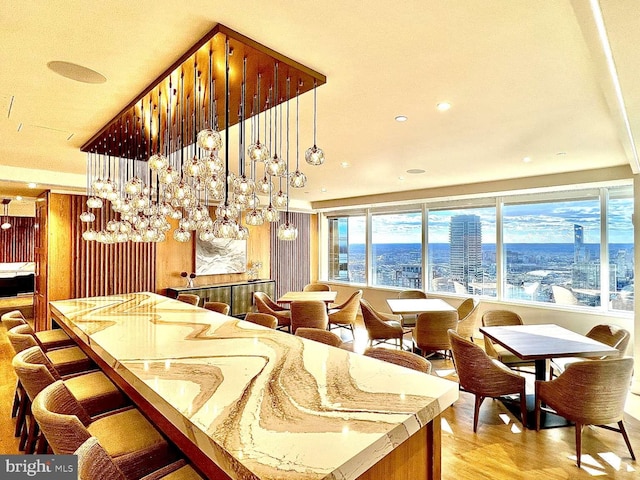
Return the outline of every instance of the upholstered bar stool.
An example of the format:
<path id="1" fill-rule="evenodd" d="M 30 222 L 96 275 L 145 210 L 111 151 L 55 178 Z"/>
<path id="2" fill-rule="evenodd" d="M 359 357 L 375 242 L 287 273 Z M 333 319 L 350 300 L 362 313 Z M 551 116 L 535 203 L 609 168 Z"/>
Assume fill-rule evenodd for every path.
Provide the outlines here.
<path id="1" fill-rule="evenodd" d="M 78 470 L 79 480 L 94 480 L 100 478 L 107 478 L 110 480 L 128 480 L 122 471 L 101 445 L 96 437 L 90 437 L 77 449 L 75 453 L 78 457 Z M 145 479 L 152 480 L 197 480 L 202 478 L 191 466 L 181 459 L 149 474 Z"/>
<path id="2" fill-rule="evenodd" d="M 126 406 L 128 402 L 124 396 L 103 372 L 97 371 L 79 375 L 64 379 L 60 375 L 39 346 L 34 346 L 16 354 L 11 363 L 27 394 L 28 404 L 20 406 L 26 411 L 29 421 L 27 429 L 22 431 L 21 443 L 26 453 L 33 453 L 38 432 L 38 428 L 34 418 L 30 415 L 31 403 L 34 399 L 44 388 L 58 380 L 64 380 L 70 392 L 87 411 L 90 415 L 94 415 L 117 409 Z M 39 448 L 39 453 L 43 453 L 43 448 Z"/>
<path id="3" fill-rule="evenodd" d="M 198 295 L 192 294 L 180 294 L 177 296 L 177 300 L 186 303 L 196 306 L 198 305 L 200 301 L 200 297 Z"/>
<path id="4" fill-rule="evenodd" d="M 47 356 L 56 369 L 61 375 L 65 375 L 89 370 L 95 366 L 88 357 L 77 346 L 46 350 L 45 347 L 37 342 L 37 338 L 30 326 L 25 324 L 16 326 L 9 331 L 7 335 L 15 353 L 19 352 L 36 345 L 41 346 L 46 352 Z"/>
<path id="5" fill-rule="evenodd" d="M 264 326 L 271 329 L 275 329 L 278 325 L 278 321 L 276 317 L 272 315 L 264 313 L 252 312 L 248 312 L 245 316 L 244 320 L 252 323 Z"/>
<path id="6" fill-rule="evenodd" d="M 370 347 L 365 350 L 364 355 L 370 357 L 374 358 L 428 374 L 430 374 L 432 369 L 431 362 L 424 358 L 414 353 L 400 350 L 392 350 L 387 348 L 377 347 Z"/>
<path id="7" fill-rule="evenodd" d="M 221 302 L 210 301 L 204 303 L 203 308 L 212 311 L 225 315 L 229 315 L 230 311 L 230 307 L 227 303 Z"/>
<path id="8" fill-rule="evenodd" d="M 327 330 L 323 330 L 316 328 L 302 327 L 298 327 L 295 332 L 295 336 L 308 339 L 328 345 L 341 348 L 344 344 L 339 336 L 333 332 Z"/>
<path id="9" fill-rule="evenodd" d="M 140 478 L 167 465 L 176 459 L 176 455 L 169 444 L 162 436 L 137 409 L 133 408 L 93 419 L 75 398 L 64 383 L 59 380 L 45 388 L 34 399 L 32 407 L 33 414 L 49 444 L 55 454 L 73 454 L 89 437 L 96 437 L 105 450 L 127 478 Z"/>
<path id="10" fill-rule="evenodd" d="M 72 346 L 76 343 L 61 329 L 52 329 L 36 332 L 34 332 L 36 339 L 41 346 L 46 350 L 68 346 Z M 19 310 L 15 310 L 10 312 L 5 313 L 1 318 L 2 323 L 8 331 L 15 327 L 15 326 L 28 324 L 25 318 Z"/>

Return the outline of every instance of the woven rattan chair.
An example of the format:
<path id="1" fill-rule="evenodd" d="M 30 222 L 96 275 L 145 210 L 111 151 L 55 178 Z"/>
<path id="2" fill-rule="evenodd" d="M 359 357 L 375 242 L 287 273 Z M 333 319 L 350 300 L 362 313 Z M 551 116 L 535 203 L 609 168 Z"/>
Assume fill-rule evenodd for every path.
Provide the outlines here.
<path id="1" fill-rule="evenodd" d="M 5 327 L 7 331 L 14 327 L 18 325 L 27 323 L 25 318 L 20 310 L 15 310 L 4 313 L 0 317 L 0 321 Z"/>
<path id="2" fill-rule="evenodd" d="M 107 479 L 111 480 L 127 480 L 126 476 L 114 461 L 107 453 L 95 437 L 90 437 L 73 453 L 78 456 L 78 480 L 85 480 Z M 190 465 L 187 465 L 184 460 L 179 460 L 151 473 L 144 477 L 144 480 L 160 480 L 164 479 L 177 480 L 196 480 L 201 478 Z"/>
<path id="3" fill-rule="evenodd" d="M 342 339 L 338 335 L 333 332 L 327 330 L 323 330 L 316 328 L 300 327 L 296 329 L 295 335 L 300 337 L 319 342 L 328 345 L 336 347 L 341 347 L 343 344 Z"/>
<path id="4" fill-rule="evenodd" d="M 534 362 L 521 359 L 500 345 L 494 345 L 492 341 L 485 336 L 484 339 L 485 351 L 490 357 L 498 360 L 502 363 L 514 369 L 518 370 L 523 367 L 528 366 L 534 366 Z M 487 327 L 496 326 L 502 326 L 523 325 L 522 318 L 514 312 L 506 310 L 489 310 L 484 313 L 482 317 L 482 325 Z"/>
<path id="5" fill-rule="evenodd" d="M 61 375 L 66 375 L 89 370 L 95 366 L 91 361 L 82 351 L 79 347 L 73 346 L 46 351 L 46 355 Z M 43 346 L 36 340 L 38 339 L 29 325 L 25 324 L 16 326 L 7 332 L 7 336 L 16 354 L 24 350 L 33 346 Z"/>
<path id="6" fill-rule="evenodd" d="M 438 351 L 443 351 L 445 355 L 451 350 L 451 345 L 449 340 L 448 331 L 450 329 L 456 330 L 458 321 L 458 316 L 456 311 L 435 311 L 420 313 L 417 318 L 416 325 L 413 331 L 413 338 L 416 345 L 421 351 L 423 355 L 429 355 Z"/>
<path id="7" fill-rule="evenodd" d="M 259 313 L 264 313 L 269 314 L 277 318 L 278 324 L 278 328 L 286 328 L 290 330 L 291 320 L 291 312 L 284 309 L 274 302 L 271 299 L 265 292 L 254 292 L 254 302 Z"/>
<path id="8" fill-rule="evenodd" d="M 129 409 L 95 419 L 90 417 L 86 411 L 73 396 L 62 381 L 57 381 L 40 392 L 33 401 L 32 411 L 51 448 L 55 454 L 73 454 L 90 436 L 95 436 L 108 454 L 128 478 L 140 478 L 164 466 L 175 459 L 175 454 L 161 435 L 137 409 Z"/>
<path id="9" fill-rule="evenodd" d="M 372 345 L 374 341 L 381 342 L 386 342 L 387 340 L 396 339 L 398 348 L 402 349 L 404 330 L 400 322 L 400 317 L 381 313 L 376 311 L 367 300 L 361 298 L 360 303 L 364 322 L 369 338 L 369 344 Z"/>
<path id="10" fill-rule="evenodd" d="M 326 329 L 328 324 L 328 316 L 325 302 L 321 301 L 295 301 L 291 303 L 291 332 L 295 334 L 297 328 L 302 327 L 321 329 Z"/>
<path id="11" fill-rule="evenodd" d="M 321 283 L 310 283 L 304 286 L 303 290 L 304 292 L 308 292 L 327 291 L 331 291 L 331 287 L 329 285 Z"/>
<path id="12" fill-rule="evenodd" d="M 503 364 L 496 360 L 491 358 L 478 346 L 462 337 L 452 329 L 448 331 L 455 366 L 461 388 L 475 395 L 475 401 L 473 423 L 473 431 L 477 432 L 477 427 L 480 407 L 485 398 L 493 398 L 509 394 L 520 394 L 521 421 L 524 427 L 527 418 L 525 384 L 525 378 L 513 372 Z"/>
<path id="13" fill-rule="evenodd" d="M 192 294 L 178 294 L 177 299 L 179 301 L 190 304 L 195 306 L 199 306 L 198 305 L 200 301 L 200 297 L 198 295 Z"/>
<path id="14" fill-rule="evenodd" d="M 410 352 L 398 350 L 393 350 L 385 348 L 370 347 L 365 350 L 364 355 L 401 366 L 425 373 L 430 374 L 432 369 L 431 362 L 420 356 Z"/>
<path id="15" fill-rule="evenodd" d="M 581 442 L 583 425 L 595 425 L 621 433 L 629 450 L 632 460 L 636 459 L 623 423 L 624 408 L 633 369 L 633 359 L 629 357 L 622 358 L 579 362 L 568 364 L 566 370 L 557 378 L 547 382 L 537 380 L 535 384 L 536 402 L 536 428 L 539 429 L 542 403 L 553 409 L 558 414 L 575 423 L 575 434 L 577 465 L 581 466 Z M 606 424 L 618 423 L 618 429 Z"/>
<path id="16" fill-rule="evenodd" d="M 245 321 L 264 326 L 271 329 L 275 329 L 277 327 L 278 321 L 276 317 L 272 315 L 264 313 L 252 312 L 248 312 L 245 316 Z"/>
<path id="17" fill-rule="evenodd" d="M 65 383 L 71 393 L 85 409 L 89 415 L 94 415 L 117 409 L 127 405 L 127 400 L 111 381 L 101 372 L 95 371 L 65 379 Z M 30 403 L 42 390 L 56 381 L 63 379 L 38 345 L 17 353 L 12 361 L 13 367 L 27 394 L 26 402 L 21 407 L 27 415 L 30 411 Z M 33 453 L 38 432 L 37 426 L 32 415 L 29 415 L 29 427 L 22 432 L 21 443 L 26 453 Z M 43 447 L 38 452 L 43 453 Z"/>
<path id="18" fill-rule="evenodd" d="M 611 325 L 602 324 L 594 326 L 586 335 L 586 336 L 618 350 L 620 357 L 624 356 L 630 340 L 631 336 L 627 330 Z M 560 373 L 565 370 L 567 365 L 579 361 L 604 359 L 612 357 L 602 356 L 604 357 L 564 357 L 552 359 L 550 363 L 550 374 L 549 378 L 553 378 L 553 376 Z"/>
<path id="19" fill-rule="evenodd" d="M 230 307 L 228 304 L 221 302 L 210 301 L 204 303 L 203 308 L 212 311 L 225 315 L 229 315 L 230 311 Z"/>
<path id="20" fill-rule="evenodd" d="M 458 308 L 458 316 L 457 333 L 464 338 L 473 339 L 477 317 L 476 313 L 477 313 L 479 303 L 474 304 L 473 299 L 466 299 Z M 468 302 L 470 301 L 472 306 L 471 310 L 468 310 Z"/>
<path id="21" fill-rule="evenodd" d="M 359 303 L 363 293 L 362 290 L 356 290 L 345 302 L 329 310 L 328 315 L 329 329 L 333 326 L 344 327 L 349 328 L 353 332 L 353 327 L 358 313 Z"/>

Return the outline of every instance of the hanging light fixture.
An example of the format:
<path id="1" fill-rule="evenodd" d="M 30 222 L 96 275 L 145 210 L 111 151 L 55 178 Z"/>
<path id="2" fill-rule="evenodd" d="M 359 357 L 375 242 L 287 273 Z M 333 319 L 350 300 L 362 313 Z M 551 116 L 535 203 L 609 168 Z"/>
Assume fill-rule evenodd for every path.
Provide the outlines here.
<path id="1" fill-rule="evenodd" d="M 214 238 L 246 239 L 251 227 L 280 221 L 280 210 L 285 212 L 284 234 L 278 231 L 278 237 L 287 240 L 295 238 L 297 231 L 289 222 L 289 187 L 300 188 L 306 185 L 306 177 L 299 166 L 299 96 L 314 88 L 314 144 L 306 161 L 317 166 L 324 161 L 324 154 L 316 145 L 317 115 L 317 87 L 326 81 L 324 76 L 281 55 L 222 25 L 217 25 L 196 45 L 88 142 L 81 149 L 87 153 L 87 210 L 79 215 L 85 227 L 82 238 L 106 243 L 163 241 L 171 228 L 170 219 L 179 223 L 172 235 L 178 242 L 189 242 L 194 235 L 205 242 Z M 289 146 L 291 82 L 296 84 L 296 162 L 294 173 L 290 169 Z M 229 130 L 238 123 L 238 165 L 232 169 Z M 286 80 L 286 99 L 278 95 L 282 91 L 282 74 Z M 286 128 L 286 159 L 282 150 L 283 136 Z M 224 69 L 214 57 L 224 54 Z M 209 206 L 217 206 L 215 216 L 209 214 Z M 286 101 L 286 126 L 282 112 Z M 224 115 L 223 132 L 218 126 Z M 247 126 L 252 130 L 247 144 Z M 248 71 L 254 80 L 247 82 Z M 253 106 L 247 110 L 247 98 Z"/>
<path id="2" fill-rule="evenodd" d="M 11 226 L 10 219 L 8 213 L 8 206 L 11 201 L 11 199 L 4 198 L 2 201 L 4 211 L 4 215 L 2 223 L 0 227 L 2 230 L 6 230 L 10 229 L 12 225 Z"/>

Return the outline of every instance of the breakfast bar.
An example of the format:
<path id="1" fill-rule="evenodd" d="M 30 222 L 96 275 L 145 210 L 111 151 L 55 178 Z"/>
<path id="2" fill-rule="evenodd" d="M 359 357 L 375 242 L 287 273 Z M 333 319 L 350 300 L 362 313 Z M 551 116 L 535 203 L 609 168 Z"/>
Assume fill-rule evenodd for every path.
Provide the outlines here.
<path id="1" fill-rule="evenodd" d="M 183 303 L 150 292 L 50 302 L 53 317 L 132 400 L 190 459 L 208 478 L 233 479 L 425 479 L 440 478 L 440 414 L 459 397 L 456 383 L 301 338 Z"/>

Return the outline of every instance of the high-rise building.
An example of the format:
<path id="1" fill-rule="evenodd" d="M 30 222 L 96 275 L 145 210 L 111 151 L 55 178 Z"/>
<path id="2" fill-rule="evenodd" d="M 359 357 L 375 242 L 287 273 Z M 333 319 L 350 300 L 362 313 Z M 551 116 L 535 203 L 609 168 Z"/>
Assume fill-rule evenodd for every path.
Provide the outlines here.
<path id="1" fill-rule="evenodd" d="M 584 231 L 583 226 L 574 223 L 574 263 L 584 262 L 588 260 L 586 248 L 584 244 Z"/>
<path id="2" fill-rule="evenodd" d="M 482 231 L 480 217 L 477 215 L 459 215 L 451 217 L 450 230 L 450 264 L 451 280 L 463 284 L 468 291 L 470 283 L 482 281 Z"/>

